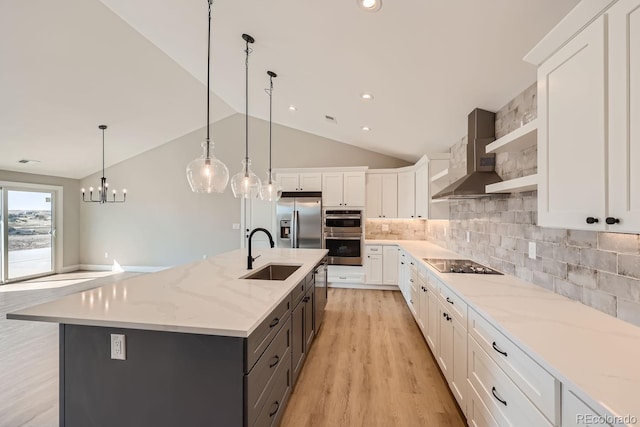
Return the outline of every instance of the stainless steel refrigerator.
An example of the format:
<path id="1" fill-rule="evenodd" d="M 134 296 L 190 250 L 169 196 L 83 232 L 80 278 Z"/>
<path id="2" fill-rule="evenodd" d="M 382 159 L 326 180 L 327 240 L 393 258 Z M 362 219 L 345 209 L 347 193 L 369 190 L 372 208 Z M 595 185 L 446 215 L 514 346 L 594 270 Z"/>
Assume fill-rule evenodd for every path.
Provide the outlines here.
<path id="1" fill-rule="evenodd" d="M 284 192 L 282 197 L 278 202 L 276 211 L 277 243 L 277 247 L 284 248 L 323 248 L 322 227 L 322 201 L 321 192 L 300 192 L 294 193 Z"/>

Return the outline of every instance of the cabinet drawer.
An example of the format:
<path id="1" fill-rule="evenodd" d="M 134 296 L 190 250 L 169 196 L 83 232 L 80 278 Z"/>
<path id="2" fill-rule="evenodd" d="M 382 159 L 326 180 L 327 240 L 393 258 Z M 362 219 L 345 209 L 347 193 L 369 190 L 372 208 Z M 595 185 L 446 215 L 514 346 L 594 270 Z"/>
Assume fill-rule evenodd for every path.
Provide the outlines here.
<path id="1" fill-rule="evenodd" d="M 467 415 L 468 425 L 471 427 L 500 427 L 495 419 L 474 388 L 469 381 L 468 391 L 469 397 L 469 401 L 467 407 Z"/>
<path id="2" fill-rule="evenodd" d="M 562 427 L 573 427 L 596 426 L 607 426 L 611 427 L 611 424 L 606 423 L 604 418 L 598 414 L 579 398 L 570 390 L 566 388 L 563 388 L 562 409 Z"/>
<path id="3" fill-rule="evenodd" d="M 560 420 L 559 400 L 560 396 L 560 382 L 555 378 L 474 310 L 469 309 L 469 335 L 474 338 L 478 344 L 489 356 L 493 360 L 552 423 L 559 424 Z"/>
<path id="4" fill-rule="evenodd" d="M 365 248 L 365 253 L 368 255 L 382 255 L 383 249 L 382 245 L 366 245 Z"/>
<path id="5" fill-rule="evenodd" d="M 276 334 L 289 318 L 291 310 L 291 294 L 272 311 L 272 312 L 251 334 L 246 341 L 245 370 L 247 374 L 255 364 L 259 358 L 269 345 Z"/>
<path id="6" fill-rule="evenodd" d="M 248 426 L 259 427 L 268 427 L 280 425 L 279 424 L 285 409 L 291 390 L 291 352 L 287 351 L 284 358 L 280 364 L 274 379 L 274 385 L 267 397 L 263 406 L 256 419 L 254 424 L 247 424 Z"/>
<path id="7" fill-rule="evenodd" d="M 470 337 L 468 341 L 468 380 L 486 407 L 499 425 L 517 427 L 524 426 L 553 427 L 545 417 L 531 402 L 498 366 L 479 345 L 474 338 Z"/>
<path id="8" fill-rule="evenodd" d="M 444 304 L 463 326 L 466 330 L 467 326 L 467 303 L 450 289 L 449 287 L 442 283 L 438 281 L 439 283 L 438 287 L 440 296 L 445 304 Z"/>
<path id="9" fill-rule="evenodd" d="M 287 320 L 271 343 L 255 365 L 249 374 L 245 375 L 245 385 L 248 425 L 252 425 L 273 386 L 275 380 L 276 374 L 284 360 L 287 352 L 290 353 L 291 343 L 291 320 Z"/>
<path id="10" fill-rule="evenodd" d="M 291 299 L 293 308 L 297 305 L 304 295 L 306 291 L 307 285 L 306 278 L 299 282 L 291 293 Z"/>

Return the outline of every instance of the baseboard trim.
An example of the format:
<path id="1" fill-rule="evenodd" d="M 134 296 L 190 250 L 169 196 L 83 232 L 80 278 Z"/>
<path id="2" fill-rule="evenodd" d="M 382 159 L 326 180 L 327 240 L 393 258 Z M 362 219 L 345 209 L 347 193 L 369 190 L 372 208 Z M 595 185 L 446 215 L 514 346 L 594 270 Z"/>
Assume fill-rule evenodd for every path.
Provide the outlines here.
<path id="1" fill-rule="evenodd" d="M 337 282 L 333 283 L 329 283 L 327 287 L 334 288 L 356 289 L 369 290 L 393 290 L 391 291 L 399 290 L 399 287 L 395 285 L 381 285 L 350 283 L 344 283 Z"/>
<path id="2" fill-rule="evenodd" d="M 62 268 L 60 272 L 63 273 L 67 273 L 76 271 L 81 269 L 81 266 L 79 265 L 74 265 L 70 266 L 67 266 Z"/>
<path id="3" fill-rule="evenodd" d="M 151 273 L 161 271 L 172 267 L 168 266 L 120 266 L 123 272 L 128 272 Z M 78 266 L 80 270 L 99 271 L 119 271 L 115 266 L 111 265 L 100 265 L 86 264 L 82 264 Z"/>

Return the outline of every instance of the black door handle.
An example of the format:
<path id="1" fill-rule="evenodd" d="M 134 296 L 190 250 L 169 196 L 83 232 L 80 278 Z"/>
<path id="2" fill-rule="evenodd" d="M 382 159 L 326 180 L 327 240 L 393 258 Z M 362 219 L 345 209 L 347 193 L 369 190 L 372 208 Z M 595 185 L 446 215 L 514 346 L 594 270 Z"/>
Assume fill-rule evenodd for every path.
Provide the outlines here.
<path id="1" fill-rule="evenodd" d="M 586 223 L 588 224 L 592 224 L 600 222 L 598 218 L 591 217 L 587 217 L 586 219 Z"/>
<path id="2" fill-rule="evenodd" d="M 274 361 L 268 365 L 270 366 L 268 367 L 272 368 L 278 365 L 280 359 L 278 355 L 276 355 L 273 357 Z"/>
<path id="3" fill-rule="evenodd" d="M 492 387 L 492 393 L 495 399 L 497 400 L 505 406 L 507 406 L 507 404 L 506 400 L 501 399 L 497 394 L 496 388 L 494 387 Z"/>
<path id="4" fill-rule="evenodd" d="M 279 402 L 277 401 L 275 401 L 273 405 L 272 403 L 272 406 L 275 405 L 275 409 L 273 410 L 269 413 L 269 417 L 273 417 L 278 411 L 279 409 Z"/>
<path id="5" fill-rule="evenodd" d="M 506 357 L 508 356 L 506 352 L 498 348 L 498 347 L 495 341 L 492 344 L 493 349 L 499 353 L 505 356 Z"/>
<path id="6" fill-rule="evenodd" d="M 607 217 L 606 219 L 606 223 L 609 225 L 617 224 L 620 223 L 620 219 L 618 218 L 611 217 Z"/>

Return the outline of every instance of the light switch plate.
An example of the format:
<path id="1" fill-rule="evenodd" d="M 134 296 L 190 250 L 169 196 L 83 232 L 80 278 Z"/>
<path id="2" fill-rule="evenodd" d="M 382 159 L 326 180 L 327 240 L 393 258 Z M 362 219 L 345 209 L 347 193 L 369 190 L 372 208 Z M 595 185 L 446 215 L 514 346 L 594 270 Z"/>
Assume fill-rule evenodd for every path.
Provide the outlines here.
<path id="1" fill-rule="evenodd" d="M 528 257 L 531 259 L 536 259 L 537 254 L 536 253 L 536 243 L 534 242 L 529 242 L 528 247 Z"/>
<path id="2" fill-rule="evenodd" d="M 470 242 L 470 233 L 468 230 L 466 233 L 466 242 Z"/>
<path id="3" fill-rule="evenodd" d="M 125 334 L 111 334 L 111 359 L 120 360 L 126 360 L 126 353 Z"/>
<path id="4" fill-rule="evenodd" d="M 240 224 L 238 223 L 233 223 L 232 225 L 232 229 L 237 230 L 241 229 L 240 228 Z"/>

